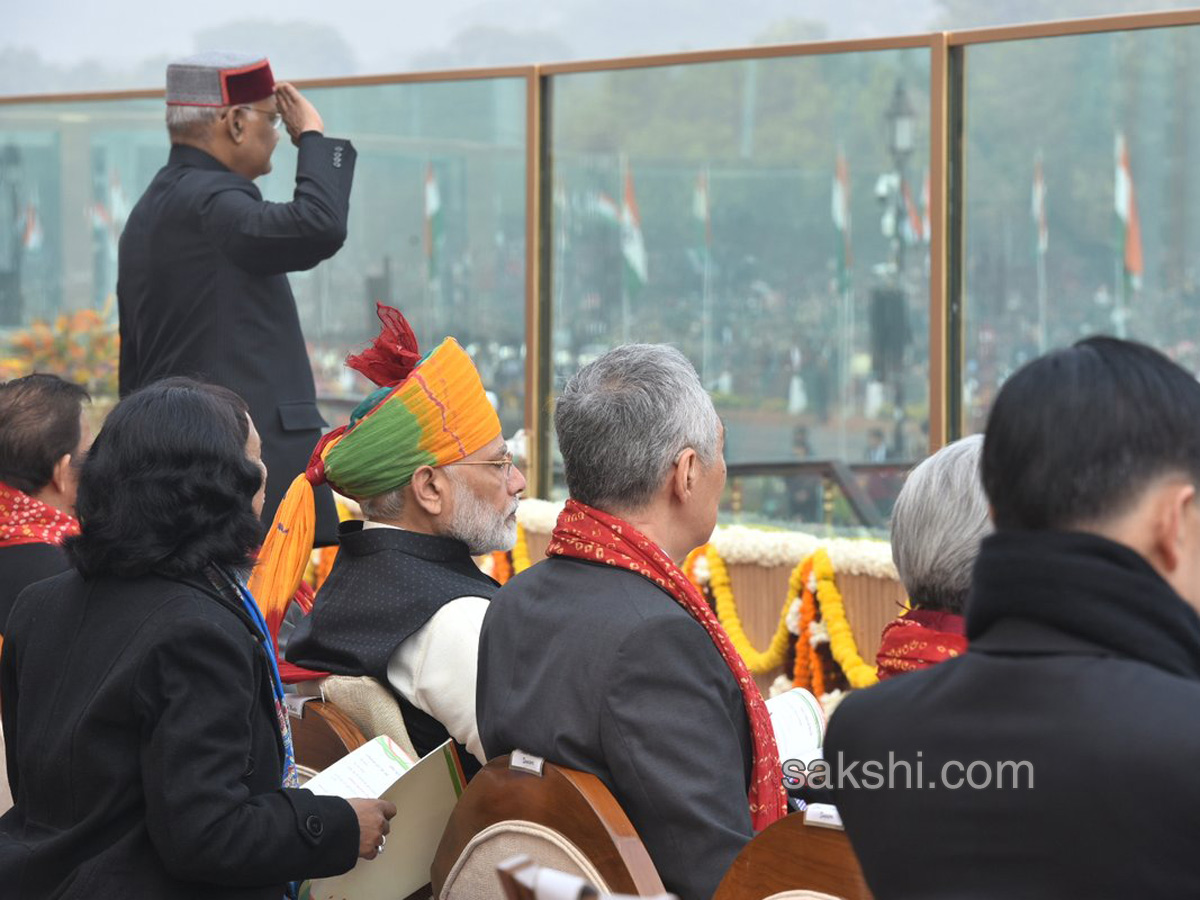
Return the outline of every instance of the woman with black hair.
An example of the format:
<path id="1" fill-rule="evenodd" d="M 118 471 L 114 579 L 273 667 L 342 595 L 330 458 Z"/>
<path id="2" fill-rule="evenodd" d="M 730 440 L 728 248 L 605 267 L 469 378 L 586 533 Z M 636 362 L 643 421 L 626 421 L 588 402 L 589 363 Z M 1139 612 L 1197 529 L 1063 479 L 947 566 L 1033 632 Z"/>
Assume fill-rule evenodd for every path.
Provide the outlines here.
<path id="1" fill-rule="evenodd" d="M 0 670 L 0 694 L 14 807 L 0 819 L 0 880 L 5 898 L 204 898 L 208 900 L 280 900 L 298 879 L 335 875 L 380 851 L 395 806 L 385 801 L 319 797 L 298 788 L 281 688 L 261 618 L 243 583 L 262 532 L 260 520 L 265 475 L 257 433 L 237 395 L 185 379 L 168 379 L 133 393 L 113 410 L 82 468 L 76 506 L 82 533 L 65 544 L 75 569 L 25 590 L 10 615 Z"/>

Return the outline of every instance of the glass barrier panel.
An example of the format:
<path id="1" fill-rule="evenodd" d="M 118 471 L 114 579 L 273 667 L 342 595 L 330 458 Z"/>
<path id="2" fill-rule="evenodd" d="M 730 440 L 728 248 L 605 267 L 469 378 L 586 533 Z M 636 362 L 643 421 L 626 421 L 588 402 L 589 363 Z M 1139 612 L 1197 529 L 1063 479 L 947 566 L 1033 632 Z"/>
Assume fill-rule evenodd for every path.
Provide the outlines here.
<path id="1" fill-rule="evenodd" d="M 1038 354 L 1095 333 L 1124 336 L 1156 346 L 1193 372 L 1200 372 L 1200 202 L 1200 99 L 1192 89 L 1200 64 L 1200 25 L 971 46 L 967 51 L 965 206 L 965 334 L 962 379 L 964 431 L 981 431 L 996 390 L 1015 369 Z"/>
<path id="2" fill-rule="evenodd" d="M 117 391 L 116 282 L 117 244 L 123 224 L 134 202 L 164 161 L 168 148 L 161 100 L 129 100 L 0 105 L 0 379 L 35 371 L 50 371 L 85 385 L 95 397 L 115 397 Z"/>
<path id="3" fill-rule="evenodd" d="M 731 466 L 720 504 L 721 519 L 725 523 L 787 528 L 812 534 L 888 538 L 887 522 L 909 466 L 905 464 L 865 464 L 837 467 L 817 461 L 766 466 Z"/>
<path id="4" fill-rule="evenodd" d="M 319 394 L 329 402 L 341 401 L 346 413 L 373 387 L 342 364 L 348 349 L 360 347 L 377 333 L 376 300 L 399 308 L 409 319 L 424 351 L 432 350 L 446 335 L 453 335 L 474 358 L 486 388 L 493 393 L 507 436 L 524 425 L 525 327 L 526 82 L 521 77 L 459 81 L 313 89 L 306 93 L 321 112 L 330 134 L 349 137 L 358 152 L 351 208 L 350 239 L 337 255 L 310 272 L 290 275 L 307 337 Z M 284 142 L 277 151 L 274 172 L 261 181 L 268 199 L 286 199 L 291 193 L 295 150 Z"/>
<path id="5" fill-rule="evenodd" d="M 927 173 L 929 55 L 923 48 L 738 61 L 555 76 L 552 81 L 550 142 L 553 170 L 551 346 L 555 392 L 575 370 L 615 345 L 632 340 L 673 343 L 684 350 L 712 394 L 727 427 L 726 454 L 729 465 L 815 459 L 854 461 L 918 460 L 926 453 L 929 402 Z M 742 508 L 774 518 L 778 507 L 763 493 L 747 493 Z"/>
<path id="6" fill-rule="evenodd" d="M 502 78 L 445 82 L 321 88 L 305 92 L 321 112 L 330 135 L 349 139 L 358 151 L 347 243 L 334 257 L 310 271 L 290 274 L 321 399 L 331 421 L 342 420 L 372 386 L 342 366 L 345 355 L 376 335 L 375 300 L 399 307 L 410 319 L 423 348 L 430 349 L 450 333 L 474 356 L 509 435 L 523 425 L 525 270 L 525 79 Z M 86 382 L 97 395 L 116 394 L 116 243 L 131 208 L 165 160 L 169 149 L 161 100 L 146 100 L 0 105 L 0 222 L 14 224 L 0 230 L 0 373 L 6 378 L 39 367 Z M 295 151 L 283 132 L 270 175 L 257 181 L 267 200 L 287 201 L 294 190 Z"/>

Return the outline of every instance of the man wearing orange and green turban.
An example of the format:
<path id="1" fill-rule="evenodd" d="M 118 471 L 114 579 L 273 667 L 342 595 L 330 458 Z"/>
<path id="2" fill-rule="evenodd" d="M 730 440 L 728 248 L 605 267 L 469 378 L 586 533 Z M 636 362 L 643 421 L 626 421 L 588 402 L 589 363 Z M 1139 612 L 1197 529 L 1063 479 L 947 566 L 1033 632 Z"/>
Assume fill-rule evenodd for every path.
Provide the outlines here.
<path id="1" fill-rule="evenodd" d="M 349 425 L 330 433 L 318 444 L 306 473 L 296 479 L 281 506 L 250 585 L 262 606 L 275 609 L 293 593 L 312 545 L 311 485 L 325 483 L 358 501 L 367 520 L 341 524 L 338 556 L 310 614 L 299 623 L 286 648 L 287 660 L 305 667 L 346 675 L 369 675 L 389 686 L 398 698 L 414 748 L 423 755 L 453 737 L 468 776 L 485 760 L 475 721 L 476 659 L 480 627 L 496 583 L 480 571 L 471 557 L 513 547 L 516 537 L 516 508 L 526 480 L 513 463 L 498 420 L 469 355 L 450 337 L 422 360 L 410 327 L 398 311 L 380 305 L 383 332 L 372 347 L 346 362 L 381 386 L 353 412 Z"/>

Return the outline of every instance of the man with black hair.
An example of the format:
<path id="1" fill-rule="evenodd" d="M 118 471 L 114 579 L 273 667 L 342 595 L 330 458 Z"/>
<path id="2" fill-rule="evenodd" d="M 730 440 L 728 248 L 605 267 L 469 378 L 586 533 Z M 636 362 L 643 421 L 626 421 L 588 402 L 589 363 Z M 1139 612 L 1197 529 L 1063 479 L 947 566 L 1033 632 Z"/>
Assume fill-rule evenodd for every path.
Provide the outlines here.
<path id="1" fill-rule="evenodd" d="M 28 585 L 66 570 L 70 566 L 59 545 L 65 537 L 79 533 L 74 511 L 78 467 L 91 441 L 90 430 L 82 409 L 90 398 L 83 388 L 50 374 L 33 374 L 0 384 L 0 638 L 4 632 L 8 614 L 18 594 Z"/>
<path id="2" fill-rule="evenodd" d="M 983 541 L 965 614 L 970 650 L 961 657 L 851 695 L 831 719 L 825 750 L 839 809 L 875 897 L 1200 897 L 1200 861 L 1193 839 L 1200 825 L 1200 782 L 1193 772 L 1200 745 L 1200 383 L 1149 346 L 1108 338 L 1092 338 L 1029 363 L 1003 385 L 988 419 L 980 470 L 997 531 Z"/>

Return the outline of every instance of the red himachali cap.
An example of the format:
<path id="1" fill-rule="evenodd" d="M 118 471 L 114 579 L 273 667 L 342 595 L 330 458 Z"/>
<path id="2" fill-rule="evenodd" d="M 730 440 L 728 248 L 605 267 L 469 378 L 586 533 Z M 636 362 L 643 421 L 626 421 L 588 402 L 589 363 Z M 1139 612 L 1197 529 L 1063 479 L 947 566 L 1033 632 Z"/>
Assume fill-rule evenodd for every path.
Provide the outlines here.
<path id="1" fill-rule="evenodd" d="M 168 105 L 220 107 L 253 103 L 273 95 L 275 84 L 269 61 L 264 57 L 221 52 L 206 52 L 170 63 L 167 68 L 166 87 L 166 101 Z"/>

